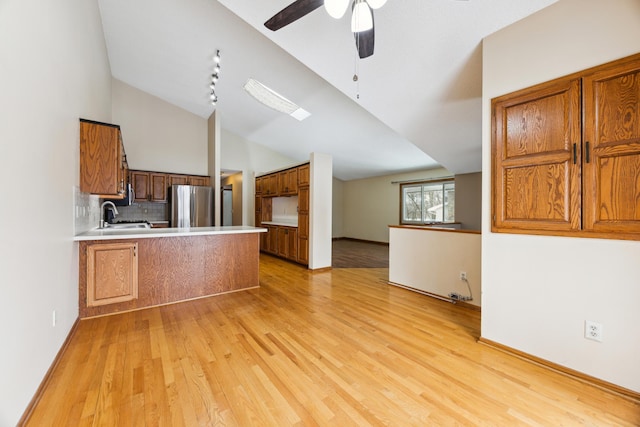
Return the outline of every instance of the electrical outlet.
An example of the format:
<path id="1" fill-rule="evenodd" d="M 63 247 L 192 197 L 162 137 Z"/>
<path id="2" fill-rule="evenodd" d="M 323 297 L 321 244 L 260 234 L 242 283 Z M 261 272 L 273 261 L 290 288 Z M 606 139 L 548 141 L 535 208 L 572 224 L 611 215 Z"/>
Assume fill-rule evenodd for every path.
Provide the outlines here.
<path id="1" fill-rule="evenodd" d="M 55 327 L 56 325 L 57 318 L 56 314 L 56 310 L 53 310 L 52 315 L 52 327 Z"/>
<path id="2" fill-rule="evenodd" d="M 603 325 L 599 323 L 593 321 L 585 320 L 585 338 L 601 342 L 603 341 Z"/>
<path id="3" fill-rule="evenodd" d="M 467 279 L 467 273 L 464 271 L 460 271 L 459 277 L 461 281 L 466 281 Z"/>

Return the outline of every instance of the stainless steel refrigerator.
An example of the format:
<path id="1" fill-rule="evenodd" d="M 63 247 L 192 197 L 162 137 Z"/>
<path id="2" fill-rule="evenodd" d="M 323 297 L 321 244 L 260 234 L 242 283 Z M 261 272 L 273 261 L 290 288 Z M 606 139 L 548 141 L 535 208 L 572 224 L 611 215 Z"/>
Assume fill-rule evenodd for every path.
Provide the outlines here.
<path id="1" fill-rule="evenodd" d="M 171 208 L 172 212 L 171 221 L 171 226 L 182 228 L 213 226 L 213 188 L 204 186 L 173 185 L 171 189 Z"/>

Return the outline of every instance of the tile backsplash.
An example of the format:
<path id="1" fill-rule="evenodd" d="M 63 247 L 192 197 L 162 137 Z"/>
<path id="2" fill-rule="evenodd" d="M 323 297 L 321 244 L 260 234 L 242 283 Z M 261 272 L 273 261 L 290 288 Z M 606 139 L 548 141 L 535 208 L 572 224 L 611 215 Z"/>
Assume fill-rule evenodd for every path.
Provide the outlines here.
<path id="1" fill-rule="evenodd" d="M 100 210 L 101 202 L 99 196 L 81 192 L 78 186 L 73 186 L 74 198 L 73 214 L 75 235 L 95 228 L 99 226 L 101 214 Z M 166 221 L 170 219 L 170 203 L 134 203 L 129 206 L 117 206 L 118 214 L 115 219 L 117 221 L 138 221 L 142 220 L 153 221 Z"/>
<path id="2" fill-rule="evenodd" d="M 74 200 L 73 213 L 75 234 L 81 233 L 95 228 L 99 225 L 100 215 L 100 204 L 99 197 L 91 194 L 81 192 L 78 186 L 73 186 Z"/>
<path id="3" fill-rule="evenodd" d="M 145 220 L 150 221 L 166 221 L 170 219 L 170 203 L 145 202 L 135 203 L 129 206 L 118 207 L 118 214 L 114 220 L 118 221 L 124 220 L 129 221 Z"/>

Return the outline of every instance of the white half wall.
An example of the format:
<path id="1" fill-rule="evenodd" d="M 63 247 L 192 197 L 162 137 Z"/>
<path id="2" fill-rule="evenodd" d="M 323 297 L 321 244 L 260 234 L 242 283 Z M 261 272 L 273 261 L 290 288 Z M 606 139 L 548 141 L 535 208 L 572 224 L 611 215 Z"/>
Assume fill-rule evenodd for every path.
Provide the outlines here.
<path id="1" fill-rule="evenodd" d="M 429 229 L 417 229 L 390 227 L 389 232 L 390 237 L 389 254 L 389 281 L 401 285 L 447 298 L 449 294 L 454 292 L 464 296 L 470 296 L 469 288 L 474 299 L 466 303 L 477 306 L 481 306 L 481 234 L 461 231 Z M 460 278 L 460 272 L 466 272 L 469 287 Z"/>
<path id="2" fill-rule="evenodd" d="M 634 329 L 640 322 L 640 311 L 637 306 L 640 296 L 640 242 L 597 239 L 500 234 L 490 232 L 491 176 L 491 98 L 640 52 L 640 0 L 561 0 L 547 8 L 486 38 L 483 46 L 483 181 L 482 264 L 482 336 L 504 345 L 634 391 L 640 392 L 640 336 Z M 604 339 L 601 343 L 584 339 L 584 320 L 592 320 L 604 325 Z"/>
<path id="3" fill-rule="evenodd" d="M 78 316 L 78 244 L 73 242 L 75 213 L 74 192 L 79 184 L 79 118 L 110 122 L 111 118 L 111 77 L 97 0 L 0 0 L 0 178 L 4 184 L 0 228 L 0 336 L 3 340 L 0 355 L 0 426 L 15 426 L 40 384 Z M 57 321 L 53 327 L 53 311 Z"/>

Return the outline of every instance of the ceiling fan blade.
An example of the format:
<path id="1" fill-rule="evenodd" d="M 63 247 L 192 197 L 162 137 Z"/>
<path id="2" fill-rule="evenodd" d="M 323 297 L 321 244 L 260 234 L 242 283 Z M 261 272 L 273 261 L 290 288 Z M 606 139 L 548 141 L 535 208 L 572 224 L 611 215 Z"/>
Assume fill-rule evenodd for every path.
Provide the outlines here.
<path id="1" fill-rule="evenodd" d="M 324 4 L 324 0 L 296 0 L 288 6 L 283 9 L 268 20 L 263 24 L 270 30 L 275 31 L 299 19 L 318 8 Z"/>
<path id="2" fill-rule="evenodd" d="M 374 26 L 369 30 L 354 33 L 356 44 L 356 48 L 358 52 L 360 58 L 363 59 L 373 55 L 374 51 L 375 29 L 375 21 Z M 372 13 L 372 19 L 374 19 L 373 16 L 373 10 Z"/>

